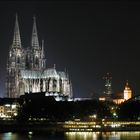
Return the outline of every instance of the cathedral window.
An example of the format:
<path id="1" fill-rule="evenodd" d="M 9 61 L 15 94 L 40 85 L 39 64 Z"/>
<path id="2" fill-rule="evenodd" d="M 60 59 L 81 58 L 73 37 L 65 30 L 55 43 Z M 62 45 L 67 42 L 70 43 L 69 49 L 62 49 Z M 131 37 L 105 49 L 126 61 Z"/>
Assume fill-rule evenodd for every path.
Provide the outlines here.
<path id="1" fill-rule="evenodd" d="M 17 56 L 17 63 L 20 63 L 20 56 Z"/>
<path id="2" fill-rule="evenodd" d="M 53 79 L 53 90 L 55 93 L 57 85 L 57 80 L 55 79 Z"/>
<path id="3" fill-rule="evenodd" d="M 61 94 L 62 92 L 62 79 L 59 79 L 60 91 Z"/>
<path id="4" fill-rule="evenodd" d="M 39 64 L 39 60 L 37 56 L 35 58 L 35 64 L 38 65 Z"/>
<path id="5" fill-rule="evenodd" d="M 47 84 L 47 90 L 50 91 L 50 84 L 51 78 L 49 78 Z"/>
<path id="6" fill-rule="evenodd" d="M 40 91 L 43 92 L 43 79 L 40 79 Z"/>
<path id="7" fill-rule="evenodd" d="M 17 61 L 17 63 L 20 63 L 20 58 L 18 56 Z"/>
<path id="8" fill-rule="evenodd" d="M 26 56 L 26 68 L 29 68 L 30 65 L 28 64 L 30 63 L 29 60 L 28 56 Z"/>

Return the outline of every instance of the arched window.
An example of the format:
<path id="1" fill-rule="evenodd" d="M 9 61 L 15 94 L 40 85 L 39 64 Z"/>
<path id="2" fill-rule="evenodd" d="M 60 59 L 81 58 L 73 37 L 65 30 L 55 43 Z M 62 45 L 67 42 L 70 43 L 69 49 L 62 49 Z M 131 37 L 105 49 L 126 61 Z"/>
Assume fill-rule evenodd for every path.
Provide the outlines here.
<path id="1" fill-rule="evenodd" d="M 20 63 L 20 56 L 17 56 L 17 63 Z"/>
<path id="2" fill-rule="evenodd" d="M 50 84 L 51 78 L 49 78 L 47 84 L 47 90 L 49 93 L 50 89 Z"/>
<path id="3" fill-rule="evenodd" d="M 53 79 L 53 91 L 56 92 L 57 82 L 57 80 L 55 79 Z"/>
<path id="4" fill-rule="evenodd" d="M 39 64 L 39 60 L 37 56 L 35 58 L 35 64 L 38 65 Z"/>
<path id="5" fill-rule="evenodd" d="M 59 81 L 60 91 L 61 94 L 63 91 L 62 88 L 63 90 L 62 85 L 62 79 L 60 77 Z"/>
<path id="6" fill-rule="evenodd" d="M 30 68 L 30 63 L 31 63 L 29 58 L 27 54 L 26 58 L 26 62 L 25 60 L 26 64 L 26 68 Z"/>
<path id="7" fill-rule="evenodd" d="M 43 92 L 43 79 L 40 79 L 40 91 Z"/>

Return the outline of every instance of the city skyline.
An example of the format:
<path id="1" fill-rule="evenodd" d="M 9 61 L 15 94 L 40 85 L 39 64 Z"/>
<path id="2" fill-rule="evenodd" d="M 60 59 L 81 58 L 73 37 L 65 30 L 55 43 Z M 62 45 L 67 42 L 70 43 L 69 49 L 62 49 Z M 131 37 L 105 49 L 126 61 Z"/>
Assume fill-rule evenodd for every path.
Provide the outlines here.
<path id="1" fill-rule="evenodd" d="M 77 1 L 78 2 L 71 1 L 65 2 L 61 1 L 57 2 L 56 1 L 48 2 L 39 1 L 21 2 L 10 2 L 1 2 L 0 9 L 0 16 L 2 19 L 0 26 L 1 33 L 0 34 L 1 39 L 0 44 L 0 67 L 1 65 L 0 74 L 1 80 L 0 85 L 1 91 L 0 96 L 3 96 L 5 92 L 5 88 L 6 64 L 8 56 L 8 51 L 12 43 L 13 37 L 15 14 L 18 13 L 21 33 L 21 39 L 25 48 L 27 48 L 30 41 L 28 38 L 31 38 L 32 17 L 35 15 L 37 19 L 37 25 L 40 38 L 45 40 L 46 61 L 47 67 L 52 67 L 55 63 L 58 70 L 63 70 L 65 67 L 69 74 L 73 87 L 73 91 L 76 97 L 88 97 L 96 93 L 98 94 L 102 92 L 104 87 L 104 80 L 101 78 L 108 72 L 110 72 L 112 76 L 112 86 L 113 92 L 122 91 L 124 88 L 126 80 L 128 80 L 132 89 L 135 94 L 139 94 L 140 90 L 139 85 L 140 81 L 139 76 L 139 58 L 140 34 L 140 22 L 139 18 L 140 12 L 139 8 L 140 4 L 139 2 L 107 2 L 99 1 L 101 2 Z"/>

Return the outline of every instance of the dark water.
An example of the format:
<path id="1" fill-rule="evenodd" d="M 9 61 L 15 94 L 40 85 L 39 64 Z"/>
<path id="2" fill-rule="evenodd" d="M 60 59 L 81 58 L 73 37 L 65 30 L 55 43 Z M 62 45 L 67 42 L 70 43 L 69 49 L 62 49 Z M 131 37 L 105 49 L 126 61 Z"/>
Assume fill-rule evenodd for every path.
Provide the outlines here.
<path id="1" fill-rule="evenodd" d="M 0 133 L 0 140 L 140 140 L 140 132 L 69 132 L 61 133 L 53 134 L 55 133 L 49 134 L 42 133 L 38 134 L 30 132 L 26 133 L 13 133 L 9 132 L 7 133 Z"/>

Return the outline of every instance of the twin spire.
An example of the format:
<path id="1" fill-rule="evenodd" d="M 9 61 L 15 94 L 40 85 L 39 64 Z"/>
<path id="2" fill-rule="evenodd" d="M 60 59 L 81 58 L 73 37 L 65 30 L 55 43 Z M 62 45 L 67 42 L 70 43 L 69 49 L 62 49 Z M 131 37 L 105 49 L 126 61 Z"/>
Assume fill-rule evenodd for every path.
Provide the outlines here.
<path id="1" fill-rule="evenodd" d="M 19 48 L 20 47 L 21 49 L 21 41 L 19 28 L 18 19 L 17 13 L 16 15 L 15 25 L 14 32 L 13 42 L 12 46 L 14 47 L 18 47 Z"/>
<path id="2" fill-rule="evenodd" d="M 33 20 L 33 28 L 32 33 L 31 46 L 37 48 L 39 48 L 39 44 L 38 37 L 36 23 L 36 19 L 34 15 Z"/>
<path id="3" fill-rule="evenodd" d="M 14 32 L 13 42 L 12 46 L 17 48 L 21 48 L 21 42 L 20 33 L 18 21 L 18 17 L 16 13 L 16 15 L 15 25 Z M 33 25 L 32 34 L 31 43 L 31 47 L 35 48 L 39 48 L 39 42 L 38 37 L 36 23 L 36 19 L 34 15 L 33 20 Z"/>

